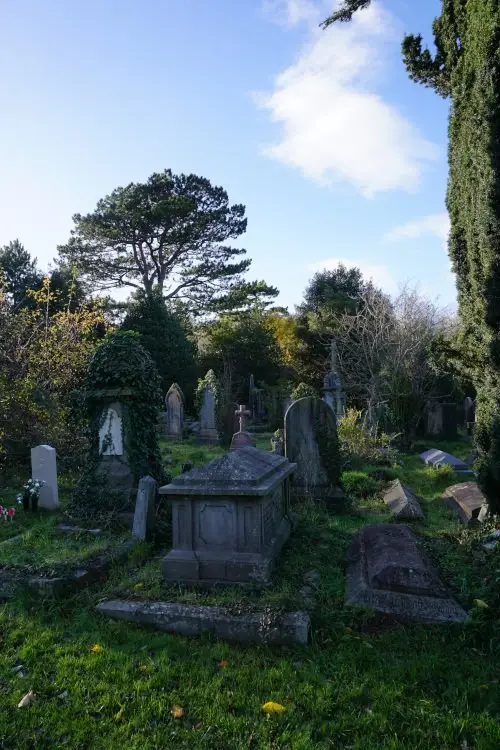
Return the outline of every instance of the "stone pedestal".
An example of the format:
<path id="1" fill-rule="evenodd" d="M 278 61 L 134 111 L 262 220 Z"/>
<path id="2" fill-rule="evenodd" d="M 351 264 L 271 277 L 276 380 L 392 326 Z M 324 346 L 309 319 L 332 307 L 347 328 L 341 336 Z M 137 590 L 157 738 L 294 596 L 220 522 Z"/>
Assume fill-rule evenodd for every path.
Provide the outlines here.
<path id="1" fill-rule="evenodd" d="M 268 584 L 278 556 L 293 527 L 289 510 L 289 478 L 296 467 L 285 458 L 249 446 L 213 460 L 205 466 L 176 477 L 172 483 L 160 489 L 159 493 L 169 496 L 172 502 L 173 549 L 163 560 L 162 571 L 167 580 L 187 583 Z"/>

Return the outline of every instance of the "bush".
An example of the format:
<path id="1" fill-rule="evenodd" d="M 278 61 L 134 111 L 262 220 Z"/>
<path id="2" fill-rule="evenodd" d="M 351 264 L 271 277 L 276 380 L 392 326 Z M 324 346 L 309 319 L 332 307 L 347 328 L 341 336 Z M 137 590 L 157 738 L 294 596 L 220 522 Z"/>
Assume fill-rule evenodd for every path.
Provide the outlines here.
<path id="1" fill-rule="evenodd" d="M 301 381 L 295 388 L 292 392 L 291 396 L 294 401 L 307 397 L 312 397 L 317 398 L 318 394 L 316 390 L 311 386 Z"/>
<path id="2" fill-rule="evenodd" d="M 391 437 L 384 433 L 377 434 L 364 428 L 362 421 L 362 412 L 355 409 L 347 409 L 345 414 L 338 422 L 338 430 L 343 466 L 355 466 L 360 467 L 365 463 L 395 462 L 398 453 L 391 445 Z"/>
<path id="3" fill-rule="evenodd" d="M 361 498 L 365 498 L 376 494 L 380 490 L 381 486 L 379 481 L 362 471 L 346 471 L 341 476 L 341 481 L 344 489 L 347 495 Z"/>

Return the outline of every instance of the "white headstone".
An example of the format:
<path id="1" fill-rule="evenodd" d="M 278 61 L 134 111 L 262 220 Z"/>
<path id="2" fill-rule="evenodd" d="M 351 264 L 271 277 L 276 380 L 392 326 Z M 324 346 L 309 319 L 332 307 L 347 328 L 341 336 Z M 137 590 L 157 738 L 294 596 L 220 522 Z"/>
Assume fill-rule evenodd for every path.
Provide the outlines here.
<path id="1" fill-rule="evenodd" d="M 105 417 L 99 431 L 99 454 L 105 456 L 123 456 L 123 445 L 122 424 L 121 407 L 117 404 L 111 404 L 107 409 Z"/>
<path id="2" fill-rule="evenodd" d="M 51 510 L 59 507 L 56 459 L 56 450 L 52 447 L 48 445 L 41 445 L 31 449 L 32 479 L 44 481 L 44 485 L 40 488 L 39 507 Z"/>

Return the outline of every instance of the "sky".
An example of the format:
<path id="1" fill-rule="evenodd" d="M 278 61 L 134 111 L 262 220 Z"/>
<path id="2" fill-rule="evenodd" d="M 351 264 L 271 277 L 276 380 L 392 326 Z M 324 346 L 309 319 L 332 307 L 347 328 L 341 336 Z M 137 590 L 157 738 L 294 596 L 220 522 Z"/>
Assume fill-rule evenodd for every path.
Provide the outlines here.
<path id="1" fill-rule="evenodd" d="M 18 237 L 45 271 L 72 230 L 72 214 L 92 212 L 98 200 L 119 186 L 146 180 L 151 173 L 170 168 L 175 172 L 197 173 L 226 188 L 231 202 L 246 205 L 249 228 L 239 243 L 253 261 L 248 277 L 263 279 L 280 288 L 279 302 L 293 311 L 314 272 L 339 264 L 355 266 L 391 295 L 407 282 L 443 305 L 455 305 L 454 281 L 446 251 L 449 223 L 444 203 L 447 172 L 446 134 L 449 104 L 429 90 L 410 81 L 401 60 L 400 45 L 404 33 L 422 33 L 427 44 L 432 42 L 431 24 L 440 7 L 440 0 L 376 0 L 350 24 L 336 24 L 325 32 L 318 27 L 336 3 L 328 0 L 0 0 L 0 102 L 0 246 Z"/>

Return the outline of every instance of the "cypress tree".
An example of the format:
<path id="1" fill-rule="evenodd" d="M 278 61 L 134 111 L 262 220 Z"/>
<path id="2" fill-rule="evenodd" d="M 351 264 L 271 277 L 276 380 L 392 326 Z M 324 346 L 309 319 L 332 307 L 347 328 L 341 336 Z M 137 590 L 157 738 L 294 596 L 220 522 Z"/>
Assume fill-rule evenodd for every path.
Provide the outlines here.
<path id="1" fill-rule="evenodd" d="M 464 366 L 473 380 L 477 391 L 477 403 L 475 439 L 479 454 L 479 481 L 494 512 L 500 512 L 500 7 L 499 0 L 442 0 L 442 13 L 433 23 L 435 54 L 422 47 L 422 36 L 406 36 L 402 43 L 403 56 L 410 78 L 432 88 L 442 96 L 451 98 L 449 129 L 449 173 L 447 205 L 451 221 L 449 252 L 457 282 Z M 354 12 L 369 7 L 371 0 L 345 0 L 343 6 L 324 22 L 324 28 L 336 21 L 350 21 Z"/>

